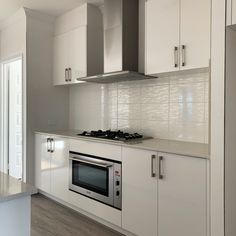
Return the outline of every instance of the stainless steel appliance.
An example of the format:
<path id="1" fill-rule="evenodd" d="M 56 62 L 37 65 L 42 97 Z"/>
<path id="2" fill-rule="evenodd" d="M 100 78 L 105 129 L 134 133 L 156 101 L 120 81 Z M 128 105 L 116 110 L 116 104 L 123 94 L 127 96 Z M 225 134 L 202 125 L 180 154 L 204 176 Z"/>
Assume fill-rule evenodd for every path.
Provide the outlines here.
<path id="1" fill-rule="evenodd" d="M 118 209 L 121 209 L 122 205 L 122 194 L 121 190 L 122 180 L 122 176 L 121 170 L 122 166 L 121 162 L 109 160 L 103 158 L 85 154 L 80 153 L 70 152 L 69 162 L 70 168 L 69 188 L 70 190 L 78 193 L 106 204 Z"/>
<path id="2" fill-rule="evenodd" d="M 83 78 L 79 78 L 76 80 L 96 83 L 111 83 L 124 81 L 137 80 L 143 80 L 157 78 L 156 76 L 146 75 L 138 72 L 139 58 L 139 0 L 104 0 L 103 12 L 104 22 L 103 28 L 104 34 L 104 54 L 104 69 L 103 74 L 100 74 Z"/>
<path id="3" fill-rule="evenodd" d="M 125 132 L 118 130 L 117 131 L 107 130 L 105 131 L 99 130 L 95 131 L 85 131 L 77 135 L 80 136 L 81 136 L 89 138 L 93 138 L 110 140 L 114 141 L 123 142 L 128 142 L 130 143 L 144 140 L 153 138 L 151 137 L 144 136 L 138 133 L 131 133 Z"/>

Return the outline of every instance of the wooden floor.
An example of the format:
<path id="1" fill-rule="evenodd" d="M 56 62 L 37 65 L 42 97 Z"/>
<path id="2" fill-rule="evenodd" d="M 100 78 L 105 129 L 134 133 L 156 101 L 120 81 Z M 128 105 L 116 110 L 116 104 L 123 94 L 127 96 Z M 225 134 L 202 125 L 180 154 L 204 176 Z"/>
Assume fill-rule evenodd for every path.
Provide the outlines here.
<path id="1" fill-rule="evenodd" d="M 60 205 L 53 201 L 48 199 L 41 195 L 34 195 L 32 198 L 32 223 L 31 236 L 121 236 L 121 234 L 117 233 L 106 227 L 93 221 L 86 217 L 80 214 Z"/>

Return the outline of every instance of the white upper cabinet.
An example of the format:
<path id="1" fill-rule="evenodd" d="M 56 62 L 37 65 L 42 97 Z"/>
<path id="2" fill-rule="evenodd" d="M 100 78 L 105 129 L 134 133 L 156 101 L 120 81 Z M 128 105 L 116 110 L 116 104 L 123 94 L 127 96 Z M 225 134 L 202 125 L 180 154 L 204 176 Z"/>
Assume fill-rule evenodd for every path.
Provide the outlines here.
<path id="1" fill-rule="evenodd" d="M 145 56 L 145 74 L 157 74 L 182 70 L 204 68 L 209 67 L 210 51 L 210 14 L 211 10 L 210 0 L 201 0 L 197 1 L 191 0 L 147 0 L 145 4 L 146 31 Z"/>
<path id="2" fill-rule="evenodd" d="M 232 7 L 231 13 L 231 17 L 232 21 L 231 24 L 234 25 L 236 24 L 236 0 L 231 0 L 231 9 Z"/>
<path id="3" fill-rule="evenodd" d="M 87 74 L 87 66 L 86 62 L 87 50 L 86 51 L 87 45 L 87 26 L 82 26 L 74 30 L 60 35 L 59 35 L 54 38 L 54 58 L 53 56 L 54 64 L 54 85 L 62 85 L 66 83 L 75 83 L 78 81 L 75 79 L 85 77 Z"/>
<path id="4" fill-rule="evenodd" d="M 178 57 L 179 37 L 179 0 L 147 0 L 146 3 L 146 57 L 145 66 L 146 74 L 151 74 L 162 73 L 170 71 L 175 71 L 179 70 L 178 60 L 177 55 Z"/>
<path id="5" fill-rule="evenodd" d="M 227 26 L 235 25 L 236 23 L 236 0 L 227 0 Z"/>
<path id="6" fill-rule="evenodd" d="M 54 85 L 59 85 L 79 83 L 78 79 L 88 76 L 99 74 L 103 73 L 103 36 L 102 15 L 100 10 L 96 7 L 85 3 L 83 6 L 75 9 L 61 16 L 56 19 L 54 37 L 53 76 Z"/>
<path id="7" fill-rule="evenodd" d="M 204 159 L 187 157 L 169 154 L 159 154 L 161 177 L 158 182 L 158 236 L 207 236 L 207 187 L 209 187 L 207 184 L 207 160 Z"/>
<path id="8" fill-rule="evenodd" d="M 211 0 L 181 0 L 181 4 L 180 37 L 180 66 L 181 70 L 209 67 L 210 51 L 210 16 Z"/>
<path id="9" fill-rule="evenodd" d="M 54 46 L 53 65 L 54 65 L 53 70 L 54 85 L 64 84 L 68 80 L 67 77 L 68 76 L 67 72 L 67 68 L 69 68 L 68 56 L 68 41 L 69 35 L 68 33 L 64 33 L 66 34 L 59 35 L 54 38 Z"/>
<path id="10" fill-rule="evenodd" d="M 152 176 L 152 173 L 155 173 L 156 167 L 157 153 L 153 152 L 136 149 L 123 148 L 122 153 L 122 227 L 127 230 L 139 236 L 157 236 L 157 180 L 156 176 Z"/>
<path id="11" fill-rule="evenodd" d="M 69 56 L 69 72 L 72 81 L 69 82 L 75 83 L 77 78 L 85 77 L 87 74 L 87 65 L 86 61 L 87 52 L 86 47 L 87 49 L 87 36 L 86 38 L 87 32 L 87 27 L 83 26 L 73 30 L 73 31 L 69 33 L 69 42 L 68 46 Z"/>

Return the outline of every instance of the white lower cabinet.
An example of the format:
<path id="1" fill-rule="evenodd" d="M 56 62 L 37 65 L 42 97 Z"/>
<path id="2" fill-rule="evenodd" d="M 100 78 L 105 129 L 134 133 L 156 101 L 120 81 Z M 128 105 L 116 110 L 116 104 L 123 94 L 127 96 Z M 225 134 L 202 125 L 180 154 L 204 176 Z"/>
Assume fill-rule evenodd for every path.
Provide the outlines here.
<path id="1" fill-rule="evenodd" d="M 52 153 L 48 152 L 49 144 L 48 142 L 49 136 L 45 135 L 36 134 L 35 137 L 35 186 L 39 189 L 48 193 L 51 191 L 51 154 Z"/>
<path id="2" fill-rule="evenodd" d="M 59 137 L 53 137 L 53 144 L 54 144 L 52 156 L 51 161 L 51 194 L 58 198 L 59 198 L 65 201 L 68 201 L 69 171 L 69 140 Z"/>
<path id="3" fill-rule="evenodd" d="M 89 213 L 99 218 L 111 223 L 116 226 L 121 227 L 121 211 L 114 208 L 106 205 L 94 200 L 84 196 L 71 191 L 69 193 L 69 203 L 88 213 Z"/>
<path id="4" fill-rule="evenodd" d="M 121 227 L 121 211 L 110 206 L 104 204 L 95 200 L 74 192 L 69 191 L 69 203 L 86 212 L 106 221 L 111 223 L 116 226 Z M 85 140 L 70 139 L 70 151 L 90 155 L 101 157 L 118 161 L 121 161 L 121 145 L 116 145 L 85 141 Z"/>
<path id="5" fill-rule="evenodd" d="M 96 217 L 100 220 L 104 220 L 124 229 L 138 236 L 209 236 L 207 223 L 208 221 L 208 164 L 208 160 L 204 159 L 149 151 L 127 147 L 102 144 L 99 149 L 99 143 L 94 143 L 78 140 L 73 140 L 62 138 L 59 136 L 36 134 L 35 141 L 35 181 L 36 187 L 54 197 L 72 205 L 84 212 L 89 213 Z M 80 151 L 91 154 L 96 152 L 105 157 L 111 157 L 117 160 L 122 160 L 122 211 L 116 209 L 76 193 L 69 191 L 69 150 Z"/>
<path id="6" fill-rule="evenodd" d="M 160 153 L 128 148 L 124 148 L 122 154 L 123 173 L 122 218 L 122 227 L 127 230 L 139 236 L 207 236 L 207 160 L 203 159 Z"/>
<path id="7" fill-rule="evenodd" d="M 114 158 L 120 161 L 121 159 L 121 146 L 101 144 L 76 140 L 68 139 L 57 136 L 51 135 L 35 134 L 35 186 L 39 189 L 57 199 L 61 200 L 74 206 L 77 208 L 115 225 L 121 228 L 121 211 L 71 191 L 69 191 L 69 150 L 74 151 L 87 153 L 92 155 L 96 153 L 102 156 Z"/>
<path id="8" fill-rule="evenodd" d="M 158 179 L 158 236 L 207 236 L 207 160 L 198 158 L 187 157 L 169 154 L 165 154 L 159 153 L 158 157 L 162 159 L 160 169 L 163 174 L 163 179 Z"/>
<path id="9" fill-rule="evenodd" d="M 126 230 L 140 236 L 157 236 L 157 181 L 156 177 L 152 177 L 152 172 L 155 168 L 155 159 L 152 158 L 157 158 L 157 153 L 153 152 L 145 151 L 137 149 L 123 148 L 122 151 L 122 227 Z"/>
<path id="10" fill-rule="evenodd" d="M 69 171 L 69 141 L 64 138 L 38 134 L 36 134 L 35 139 L 35 184 L 37 188 L 47 193 L 52 195 L 61 200 L 68 201 Z"/>

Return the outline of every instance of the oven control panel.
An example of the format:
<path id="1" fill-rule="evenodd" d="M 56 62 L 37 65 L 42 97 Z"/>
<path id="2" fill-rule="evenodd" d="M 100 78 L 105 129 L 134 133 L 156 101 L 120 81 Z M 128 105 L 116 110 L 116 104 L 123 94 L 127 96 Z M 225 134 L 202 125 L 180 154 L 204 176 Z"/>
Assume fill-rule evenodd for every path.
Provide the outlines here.
<path id="1" fill-rule="evenodd" d="M 122 207 L 122 177 L 121 179 L 122 173 L 121 174 L 122 169 L 122 165 L 120 164 L 114 164 L 114 207 L 119 208 L 117 209 L 121 209 Z"/>

